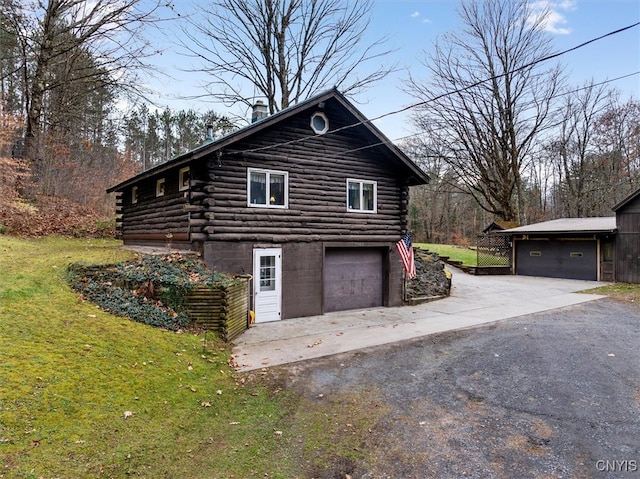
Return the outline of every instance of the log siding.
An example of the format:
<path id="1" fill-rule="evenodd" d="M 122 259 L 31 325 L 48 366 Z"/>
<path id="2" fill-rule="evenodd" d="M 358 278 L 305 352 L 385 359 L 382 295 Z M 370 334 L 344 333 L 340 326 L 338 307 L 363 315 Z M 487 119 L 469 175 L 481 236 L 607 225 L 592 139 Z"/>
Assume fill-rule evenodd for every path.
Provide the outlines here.
<path id="1" fill-rule="evenodd" d="M 282 250 L 282 318 L 289 318 L 324 313 L 323 282 L 325 251 L 337 248 L 362 248 L 381 252 L 383 260 L 383 299 L 385 306 L 402 304 L 402 269 L 394 245 L 408 229 L 409 186 L 427 183 L 428 177 L 392 144 L 337 92 L 333 90 L 192 151 L 109 189 L 116 194 L 121 236 L 125 243 L 164 245 L 167 241 L 166 235 L 171 233 L 174 246 L 178 243 L 201 252 L 206 262 L 216 270 L 239 274 L 253 274 L 253 249 L 276 247 Z M 249 169 L 287 173 L 287 207 L 255 207 L 248 204 Z M 349 211 L 347 179 L 376 183 L 376 211 Z M 328 123 L 328 131 L 318 134 L 311 128 L 311 118 L 320 111 Z M 179 189 L 180 171 L 189 166 L 188 189 Z M 165 196 L 156 197 L 156 180 L 165 178 Z M 137 187 L 137 203 L 131 201 L 131 187 Z"/>
<path id="2" fill-rule="evenodd" d="M 233 151 L 226 152 L 220 157 L 209 158 L 206 162 L 209 181 L 202 190 L 205 198 L 202 211 L 207 221 L 198 231 L 209 241 L 229 240 L 286 241 L 345 241 L 351 238 L 355 241 L 395 241 L 407 227 L 408 186 L 396 175 L 392 157 L 378 150 L 375 156 L 363 148 L 367 144 L 362 140 L 355 142 L 353 133 L 349 130 L 333 135 L 319 135 L 308 138 L 303 142 L 288 143 L 303 135 L 312 136 L 311 128 L 305 128 L 314 112 L 307 112 L 272 131 L 268 130 L 257 136 L 234 146 Z M 254 208 L 247 205 L 247 173 L 248 169 L 262 169 L 288 172 L 288 209 Z M 353 212 L 347 210 L 347 177 L 377 182 L 377 212 Z M 329 112 L 326 116 L 339 127 L 347 125 L 347 120 Z M 263 154 L 254 150 L 274 143 L 283 144 Z"/>
<path id="3" fill-rule="evenodd" d="M 146 240 L 156 242 L 189 241 L 189 213 L 186 207 L 189 203 L 189 195 L 187 190 L 180 192 L 178 181 L 179 173 L 177 169 L 168 172 L 164 175 L 151 178 L 125 190 L 117 212 L 121 218 L 120 235 L 124 241 L 130 240 L 139 242 Z M 165 178 L 164 195 L 156 197 L 156 190 L 157 180 Z M 132 189 L 137 186 L 137 202 L 132 202 Z"/>

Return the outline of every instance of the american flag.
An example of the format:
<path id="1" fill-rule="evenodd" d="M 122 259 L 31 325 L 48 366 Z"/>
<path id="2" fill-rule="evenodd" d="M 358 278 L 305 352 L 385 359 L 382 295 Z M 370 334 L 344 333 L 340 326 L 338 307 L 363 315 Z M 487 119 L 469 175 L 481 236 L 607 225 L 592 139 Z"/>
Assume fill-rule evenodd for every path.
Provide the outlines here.
<path id="1" fill-rule="evenodd" d="M 396 247 L 400 256 L 408 279 L 413 279 L 416 275 L 416 271 L 414 258 L 414 254 L 412 244 L 412 237 L 410 233 L 407 233 L 396 245 Z"/>

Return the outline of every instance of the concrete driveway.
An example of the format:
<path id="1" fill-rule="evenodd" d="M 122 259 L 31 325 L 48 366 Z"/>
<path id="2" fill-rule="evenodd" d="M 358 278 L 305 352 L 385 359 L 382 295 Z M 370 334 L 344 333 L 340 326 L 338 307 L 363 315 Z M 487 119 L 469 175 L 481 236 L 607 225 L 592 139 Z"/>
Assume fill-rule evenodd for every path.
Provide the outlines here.
<path id="1" fill-rule="evenodd" d="M 303 318 L 289 319 L 276 322 L 257 324 L 234 341 L 233 362 L 237 370 L 246 371 L 311 359 L 428 335 L 445 331 L 467 328 L 479 325 L 599 299 L 604 296 L 576 292 L 606 284 L 590 281 L 520 276 L 472 276 L 454 268 L 448 267 L 453 273 L 452 288 L 450 297 L 421 305 L 348 311 Z"/>

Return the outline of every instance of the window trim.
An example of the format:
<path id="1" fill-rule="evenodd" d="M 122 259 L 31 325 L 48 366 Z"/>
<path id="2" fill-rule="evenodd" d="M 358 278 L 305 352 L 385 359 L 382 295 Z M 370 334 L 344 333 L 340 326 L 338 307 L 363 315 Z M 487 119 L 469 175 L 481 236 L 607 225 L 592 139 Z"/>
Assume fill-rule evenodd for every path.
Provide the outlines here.
<path id="1" fill-rule="evenodd" d="M 326 133 L 329 129 L 329 122 L 328 118 L 325 113 L 319 111 L 314 113 L 311 117 L 310 121 L 310 125 L 313 131 L 317 134 L 321 135 Z M 316 117 L 320 117 L 324 120 L 325 126 L 323 129 L 317 129 L 315 125 L 314 124 L 314 120 Z"/>
<path id="2" fill-rule="evenodd" d="M 289 180 L 288 171 L 248 167 L 247 170 L 246 194 L 247 200 L 247 206 L 253 208 L 284 209 L 288 209 L 288 195 L 289 191 L 288 184 Z M 284 177 L 284 205 L 270 204 L 266 200 L 265 204 L 251 203 L 251 173 L 264 173 L 266 176 L 266 182 L 267 188 L 270 188 L 270 174 L 283 175 Z M 268 189 L 265 193 L 267 197 L 265 200 L 268 198 L 270 192 Z"/>
<path id="3" fill-rule="evenodd" d="M 137 204 L 138 202 L 138 186 L 132 186 L 131 191 L 131 204 Z"/>
<path id="4" fill-rule="evenodd" d="M 161 178 L 156 181 L 156 197 L 161 197 L 165 195 L 165 178 Z"/>
<path id="5" fill-rule="evenodd" d="M 186 173 L 190 172 L 190 168 L 191 167 L 187 166 L 185 167 L 180 169 L 179 172 L 178 185 L 179 183 L 179 191 L 184 191 L 189 189 L 190 185 L 189 186 L 189 181 L 187 181 L 186 185 L 184 179 L 185 173 Z"/>
<path id="6" fill-rule="evenodd" d="M 378 205 L 377 202 L 377 181 L 373 180 L 369 180 L 352 178 L 347 178 L 346 183 L 346 208 L 348 212 L 361 213 L 376 214 Z M 359 209 L 351 208 L 349 206 L 349 187 L 350 183 L 356 183 L 359 185 L 360 203 L 361 207 Z M 362 206 L 364 204 L 363 191 L 363 185 L 373 185 L 373 210 L 363 209 Z"/>

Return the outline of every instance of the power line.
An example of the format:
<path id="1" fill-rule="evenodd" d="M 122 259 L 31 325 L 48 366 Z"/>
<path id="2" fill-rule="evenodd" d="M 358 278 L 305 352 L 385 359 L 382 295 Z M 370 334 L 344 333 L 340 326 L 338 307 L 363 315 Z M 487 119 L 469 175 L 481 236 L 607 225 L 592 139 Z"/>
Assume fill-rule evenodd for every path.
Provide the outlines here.
<path id="1" fill-rule="evenodd" d="M 640 75 L 640 70 L 635 72 L 631 73 L 614 78 L 601 81 L 601 82 L 589 84 L 569 91 L 565 91 L 552 96 L 549 98 L 556 98 L 564 96 L 582 91 L 595 87 L 600 86 L 624 79 L 636 75 Z M 423 132 L 417 132 L 400 137 L 389 141 L 393 142 L 407 139 L 418 136 L 423 134 Z M 342 153 L 348 153 L 362 149 L 367 147 L 362 147 L 353 150 L 349 150 Z M 388 143 L 386 142 L 379 142 L 377 143 L 370 146 L 378 146 Z M 525 121 L 531 120 L 533 118 L 529 118 L 524 120 Z"/>
<path id="2" fill-rule="evenodd" d="M 372 124 L 373 122 L 389 116 L 396 115 L 451 95 L 455 95 L 476 87 L 484 83 L 498 79 L 536 65 L 543 62 L 551 60 L 584 47 L 592 43 L 617 34 L 638 26 L 640 21 L 630 25 L 607 33 L 560 52 L 551 54 L 533 61 L 507 72 L 487 78 L 461 88 L 443 93 L 423 101 L 412 104 L 402 108 L 385 113 L 373 118 L 364 120 L 329 131 L 326 135 L 333 134 L 365 124 Z M 305 141 L 316 137 L 316 135 L 308 135 L 308 136 L 295 139 L 288 141 L 245 150 L 241 151 L 248 153 L 254 153 Z M 378 146 L 388 143 L 385 141 L 369 147 Z M 616 79 L 620 79 L 637 74 L 637 72 Z M 239 150 L 233 153 L 242 153 Z M 367 147 L 362 147 L 358 149 L 363 149 Z M 410 134 L 408 137 L 415 136 Z"/>
<path id="3" fill-rule="evenodd" d="M 410 105 L 394 112 L 387 113 L 373 119 L 372 121 L 394 114 L 403 112 L 442 98 L 448 96 L 466 91 L 487 82 L 495 80 L 520 71 L 538 64 L 558 57 L 584 47 L 592 43 L 627 30 L 640 25 L 640 21 L 636 23 L 619 29 L 600 36 L 563 51 L 552 54 L 541 58 L 507 72 L 482 80 L 476 82 L 465 87 L 439 95 L 415 104 Z"/>
<path id="4" fill-rule="evenodd" d="M 382 141 L 360 147 L 342 151 L 338 154 L 328 156 L 324 159 L 335 159 L 342 155 L 377 147 L 403 140 L 405 140 L 422 135 L 424 132 L 419 132 L 413 133 L 391 140 Z M 551 98 L 556 98 L 570 94 L 576 93 L 590 88 L 600 86 L 633 76 L 640 74 L 640 70 L 635 72 L 618 77 L 606 80 L 593 84 L 589 84 L 585 86 L 553 95 Z M 261 148 L 239 151 L 233 151 L 233 153 L 252 153 L 265 150 L 270 148 Z M 274 147 L 277 146 L 286 145 L 295 142 L 296 140 L 275 144 Z M 346 126 L 349 127 L 353 127 L 361 124 L 364 122 L 358 122 L 360 123 Z M 303 139 L 315 138 L 315 136 L 309 136 Z M 447 127 L 443 126 L 437 129 L 443 129 Z"/>
<path id="5" fill-rule="evenodd" d="M 604 80 L 598 83 L 593 84 L 589 84 L 585 86 L 566 92 L 561 93 L 552 97 L 552 98 L 578 92 L 589 88 L 604 85 L 616 81 L 631 77 L 632 76 L 640 74 L 640 70 L 635 72 L 631 73 L 611 79 Z"/>

